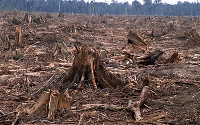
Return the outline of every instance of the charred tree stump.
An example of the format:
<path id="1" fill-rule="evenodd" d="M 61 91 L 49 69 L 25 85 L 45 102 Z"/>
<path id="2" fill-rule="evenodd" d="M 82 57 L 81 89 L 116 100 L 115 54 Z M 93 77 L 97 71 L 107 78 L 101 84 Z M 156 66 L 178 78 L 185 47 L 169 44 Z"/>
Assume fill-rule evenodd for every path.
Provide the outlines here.
<path id="1" fill-rule="evenodd" d="M 156 50 L 150 53 L 145 57 L 141 59 L 138 63 L 144 65 L 155 65 L 156 60 L 162 55 L 163 55 L 163 52 L 159 50 Z"/>

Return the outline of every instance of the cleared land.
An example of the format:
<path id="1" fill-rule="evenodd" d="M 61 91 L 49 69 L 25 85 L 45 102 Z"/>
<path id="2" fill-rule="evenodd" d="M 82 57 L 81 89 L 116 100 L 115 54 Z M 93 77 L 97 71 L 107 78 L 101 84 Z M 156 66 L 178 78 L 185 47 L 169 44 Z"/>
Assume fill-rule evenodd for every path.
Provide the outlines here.
<path id="1" fill-rule="evenodd" d="M 14 123 L 27 124 L 37 123 L 52 124 L 130 124 L 136 124 L 133 114 L 124 110 L 112 110 L 104 108 L 92 108 L 85 110 L 86 104 L 110 104 L 126 107 L 130 99 L 134 100 L 139 96 L 143 86 L 143 80 L 148 75 L 150 80 L 149 89 L 149 95 L 141 109 L 143 120 L 137 122 L 137 124 L 200 124 L 200 60 L 200 39 L 198 34 L 200 31 L 200 17 L 184 17 L 128 16 L 113 16 L 105 15 L 101 16 L 97 15 L 92 16 L 86 15 L 64 14 L 64 17 L 58 17 L 58 14 L 32 13 L 32 19 L 36 20 L 28 24 L 24 19 L 25 13 L 21 12 L 0 12 L 0 36 L 1 34 L 0 46 L 0 124 L 10 124 Z M 122 88 L 97 88 L 95 91 L 90 84 L 86 84 L 81 90 L 70 90 L 69 92 L 71 107 L 71 111 L 57 111 L 54 120 L 48 120 L 46 113 L 30 117 L 28 114 L 19 114 L 32 107 L 41 95 L 42 92 L 37 91 L 54 75 L 54 81 L 61 79 L 62 74 L 67 74 L 73 62 L 75 49 L 74 44 L 80 47 L 87 42 L 90 48 L 94 48 L 99 54 L 103 64 L 111 73 L 116 74 L 121 81 L 128 82 L 131 86 L 122 90 Z M 168 59 L 174 52 L 178 52 L 182 60 L 178 63 L 159 64 L 159 62 L 154 65 L 140 65 L 130 59 L 124 60 L 120 60 L 115 57 L 123 56 L 125 51 L 135 57 L 136 62 L 141 59 L 140 58 L 155 50 L 160 50 L 165 53 L 161 56 Z M 127 38 L 129 31 L 136 31 L 147 43 L 148 47 L 148 51 L 143 53 L 137 49 L 126 47 L 123 51 L 122 49 L 128 41 Z M 20 26 L 22 30 L 22 46 L 15 47 L 16 33 L 16 26 Z"/>

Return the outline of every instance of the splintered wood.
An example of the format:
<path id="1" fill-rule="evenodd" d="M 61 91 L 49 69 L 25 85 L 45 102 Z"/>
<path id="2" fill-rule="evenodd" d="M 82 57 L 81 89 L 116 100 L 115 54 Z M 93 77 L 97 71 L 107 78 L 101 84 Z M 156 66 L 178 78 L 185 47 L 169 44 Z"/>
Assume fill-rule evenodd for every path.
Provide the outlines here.
<path id="1" fill-rule="evenodd" d="M 48 119 L 52 120 L 52 118 L 53 120 L 58 107 L 59 96 L 59 92 L 57 91 L 52 91 L 50 96 L 49 105 Z"/>
<path id="2" fill-rule="evenodd" d="M 148 95 L 149 87 L 148 86 L 144 86 L 140 95 L 137 101 L 133 102 L 131 101 L 133 100 L 129 100 L 128 107 L 133 113 L 134 111 L 134 116 L 136 120 L 137 121 L 138 121 L 142 119 L 142 117 L 141 113 L 140 108 L 143 104 L 145 100 L 146 100 L 148 96 L 146 95 Z"/>
<path id="3" fill-rule="evenodd" d="M 63 88 L 72 88 L 76 87 L 80 88 L 82 85 L 83 87 L 86 82 L 92 83 L 91 85 L 95 88 L 97 88 L 97 82 L 100 87 L 104 88 L 108 87 L 115 88 L 118 86 L 122 86 L 125 84 L 113 74 L 110 72 L 104 67 L 98 54 L 95 50 L 90 49 L 88 45 L 86 44 L 85 44 L 80 48 L 76 46 L 75 56 L 72 67 L 68 75 L 64 81 L 65 81 L 65 87 Z M 77 86 L 75 85 L 78 84 Z"/>
<path id="4" fill-rule="evenodd" d="M 22 46 L 22 30 L 20 26 L 18 27 L 17 25 L 15 35 L 15 45 L 18 46 Z"/>
<path id="5" fill-rule="evenodd" d="M 53 120 L 58 109 L 63 110 L 65 110 L 70 111 L 71 109 L 70 102 L 70 98 L 67 92 L 61 93 L 60 93 L 56 90 L 50 90 L 48 91 L 43 91 L 43 92 L 39 99 L 38 100 L 31 109 L 28 109 L 27 112 L 30 116 L 34 115 L 35 116 L 40 114 L 41 116 L 41 113 L 44 115 L 48 113 L 48 119 Z"/>
<path id="6" fill-rule="evenodd" d="M 28 109 L 27 112 L 29 115 L 33 115 L 31 114 L 37 115 L 41 113 L 43 111 L 45 111 L 45 108 L 49 101 L 50 93 L 49 91 L 43 91 L 43 92 L 39 99 L 38 100 L 31 109 Z"/>

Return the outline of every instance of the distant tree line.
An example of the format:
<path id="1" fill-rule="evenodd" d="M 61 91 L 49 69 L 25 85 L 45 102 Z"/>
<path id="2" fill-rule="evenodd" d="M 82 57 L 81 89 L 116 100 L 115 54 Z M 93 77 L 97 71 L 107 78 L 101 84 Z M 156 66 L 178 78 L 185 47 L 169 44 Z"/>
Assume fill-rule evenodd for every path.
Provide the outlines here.
<path id="1" fill-rule="evenodd" d="M 102 2 L 97 2 L 93 1 L 89 2 L 85 2 L 84 0 L 60 0 L 61 10 L 61 12 L 67 13 L 88 14 L 102 14 L 123 15 L 149 15 L 170 16 L 196 16 L 200 15 L 200 4 L 197 2 L 192 3 L 186 2 L 177 2 L 177 4 L 173 5 L 168 4 L 166 3 L 162 3 L 162 0 L 154 0 L 154 2 L 151 0 L 143 0 L 144 5 L 139 2 L 140 1 L 134 0 L 131 5 L 127 2 L 122 3 L 118 3 L 117 0 L 113 0 L 110 4 Z M 0 9 L 3 10 L 10 11 L 14 10 L 14 8 L 21 11 L 25 11 L 48 12 L 58 12 L 58 8 L 59 0 L 0 0 Z"/>

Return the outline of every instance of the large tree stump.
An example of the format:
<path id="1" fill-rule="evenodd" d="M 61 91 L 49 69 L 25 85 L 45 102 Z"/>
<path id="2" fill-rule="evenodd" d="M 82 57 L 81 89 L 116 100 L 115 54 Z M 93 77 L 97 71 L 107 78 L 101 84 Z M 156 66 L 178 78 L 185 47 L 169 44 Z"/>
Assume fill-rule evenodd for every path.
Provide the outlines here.
<path id="1" fill-rule="evenodd" d="M 63 81 L 64 88 L 70 88 L 79 87 L 83 86 L 83 83 L 92 83 L 93 88 L 97 88 L 97 86 L 104 88 L 108 87 L 115 88 L 119 86 L 124 86 L 124 83 L 113 74 L 106 69 L 103 65 L 99 55 L 95 50 L 90 49 L 88 45 L 86 44 L 85 44 L 80 48 L 76 46 L 75 56 L 72 67 L 69 73 L 67 78 Z"/>
<path id="2" fill-rule="evenodd" d="M 72 66 L 69 72 L 69 74 L 65 75 L 62 79 L 57 82 L 52 86 L 54 87 L 52 91 L 43 91 L 43 93 L 41 96 L 32 108 L 27 111 L 28 115 L 36 114 L 36 115 L 42 112 L 46 112 L 45 108 L 47 109 L 48 113 L 48 119 L 53 120 L 56 113 L 57 109 L 65 109 L 70 110 L 70 105 L 69 96 L 67 92 L 66 93 L 66 89 L 72 89 L 76 88 L 85 87 L 85 84 L 91 85 L 94 88 L 100 87 L 105 88 L 107 87 L 116 88 L 119 86 L 124 86 L 124 83 L 113 74 L 106 69 L 103 65 L 99 56 L 97 52 L 89 48 L 88 44 L 84 44 L 83 46 L 79 48 L 80 47 L 75 46 L 76 50 L 74 55 L 75 55 L 74 61 Z M 48 89 L 49 85 L 55 83 L 48 80 L 41 89 L 37 90 L 40 91 L 44 89 L 42 88 L 44 88 Z"/>

